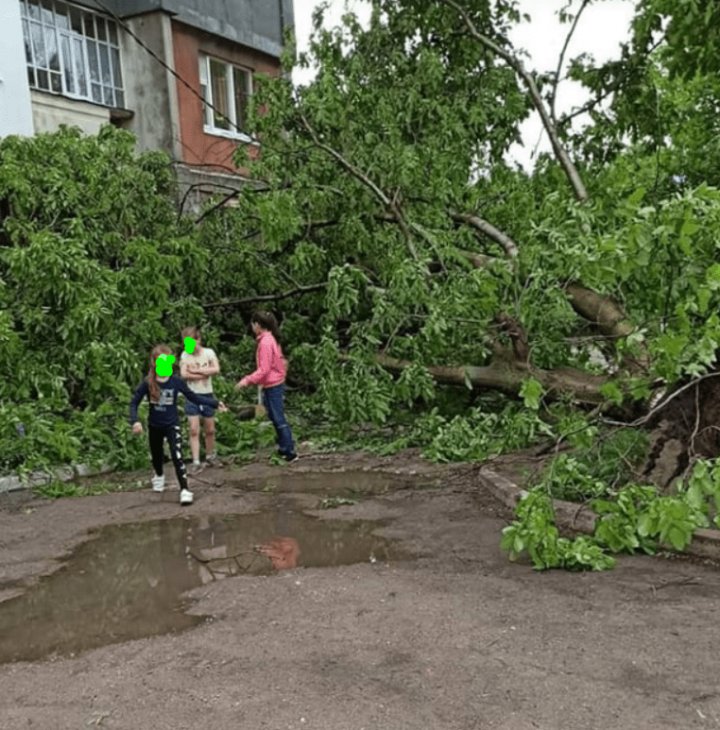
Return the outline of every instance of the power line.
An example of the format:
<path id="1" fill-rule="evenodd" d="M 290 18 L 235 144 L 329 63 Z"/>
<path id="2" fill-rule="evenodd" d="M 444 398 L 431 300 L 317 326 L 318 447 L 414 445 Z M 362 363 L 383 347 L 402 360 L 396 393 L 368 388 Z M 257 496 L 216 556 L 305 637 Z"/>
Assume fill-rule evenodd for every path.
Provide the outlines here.
<path id="1" fill-rule="evenodd" d="M 170 66 L 148 46 L 132 30 L 116 13 L 106 6 L 102 0 L 95 0 L 96 4 L 105 12 L 109 15 L 156 61 L 167 71 L 170 73 L 206 106 L 235 128 L 240 134 L 247 134 L 237 124 L 230 119 L 221 111 L 207 100 L 188 82 Z M 258 142 L 257 138 L 251 137 L 252 142 Z"/>

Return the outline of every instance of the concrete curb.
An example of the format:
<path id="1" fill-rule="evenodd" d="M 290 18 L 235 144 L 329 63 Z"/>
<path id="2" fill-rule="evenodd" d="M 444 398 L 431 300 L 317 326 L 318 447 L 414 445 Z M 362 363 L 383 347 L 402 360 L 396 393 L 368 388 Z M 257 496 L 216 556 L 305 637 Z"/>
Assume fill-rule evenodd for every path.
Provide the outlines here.
<path id="1" fill-rule="evenodd" d="M 588 506 L 560 500 L 552 500 L 556 518 L 556 524 L 561 531 L 576 532 L 593 535 L 595 527 L 595 523 L 598 517 Z M 527 492 L 506 478 L 491 469 L 482 468 L 478 473 L 480 484 L 488 490 L 492 495 L 509 508 L 514 510 L 519 500 Z M 720 530 L 697 529 L 690 544 L 682 553 L 697 557 L 720 560 Z"/>
<path id="2" fill-rule="evenodd" d="M 23 476 L 17 475 L 8 475 L 0 477 L 0 493 L 29 489 L 56 481 L 66 482 L 75 478 L 96 476 L 112 472 L 114 468 L 109 464 L 104 464 L 98 467 L 85 464 L 59 467 L 48 471 L 37 471 Z"/>

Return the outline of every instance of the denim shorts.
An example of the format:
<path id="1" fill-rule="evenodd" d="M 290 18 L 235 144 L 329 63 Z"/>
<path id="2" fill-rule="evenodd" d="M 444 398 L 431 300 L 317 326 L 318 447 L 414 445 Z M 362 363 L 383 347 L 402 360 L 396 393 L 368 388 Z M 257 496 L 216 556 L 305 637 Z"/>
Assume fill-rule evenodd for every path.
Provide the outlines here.
<path id="1" fill-rule="evenodd" d="M 201 405 L 199 406 L 186 400 L 185 403 L 185 414 L 188 416 L 200 416 L 204 418 L 213 418 L 215 414 L 215 410 L 211 406 Z"/>

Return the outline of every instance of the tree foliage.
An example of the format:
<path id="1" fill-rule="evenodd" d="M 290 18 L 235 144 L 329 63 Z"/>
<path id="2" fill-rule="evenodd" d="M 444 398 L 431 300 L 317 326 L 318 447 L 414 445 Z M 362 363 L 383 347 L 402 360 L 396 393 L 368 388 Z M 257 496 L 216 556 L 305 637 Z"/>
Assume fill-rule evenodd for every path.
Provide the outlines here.
<path id="1" fill-rule="evenodd" d="M 196 220 L 176 213 L 170 162 L 161 154 L 134 156 L 129 135 L 109 129 L 94 139 L 69 130 L 29 140 L 9 138 L 0 142 L 0 363 L 12 376 L 0 384 L 3 401 L 50 400 L 55 410 L 98 408 L 109 398 L 122 402 L 151 342 L 174 336 L 180 325 L 203 318 L 211 338 L 221 337 L 231 370 L 250 364 L 253 342 L 243 337 L 249 313 L 259 301 L 281 313 L 294 384 L 318 393 L 325 415 L 344 423 L 389 420 L 402 406 L 440 414 L 426 440 L 441 452 L 475 457 L 528 439 L 488 433 L 505 427 L 540 435 L 539 421 L 563 435 L 549 404 L 560 397 L 566 409 L 559 421 L 572 421 L 570 403 L 644 410 L 658 384 L 669 387 L 714 368 L 720 333 L 720 277 L 716 241 L 720 214 L 718 151 L 717 9 L 712 2 L 643 0 L 637 4 L 630 38 L 618 60 L 603 65 L 586 56 L 568 60 L 569 75 L 586 86 L 588 99 L 584 124 L 554 113 L 555 70 L 531 70 L 509 40 L 512 27 L 525 21 L 513 0 L 374 0 L 367 27 L 349 12 L 334 29 L 316 12 L 310 51 L 296 62 L 318 66 L 314 81 L 296 89 L 287 76 L 262 80 L 254 97 L 250 131 L 261 141 L 261 154 L 250 159 L 239 149 L 238 162 L 248 167 L 255 182 L 242 189 L 231 207 L 214 205 Z M 508 160 L 524 119 L 542 109 L 555 146 L 529 174 Z M 479 387 L 517 394 L 523 405 L 501 403 L 495 415 L 467 410 Z M 469 387 L 453 400 L 439 383 L 458 383 Z M 570 23 L 582 4 L 570 3 L 558 19 Z"/>

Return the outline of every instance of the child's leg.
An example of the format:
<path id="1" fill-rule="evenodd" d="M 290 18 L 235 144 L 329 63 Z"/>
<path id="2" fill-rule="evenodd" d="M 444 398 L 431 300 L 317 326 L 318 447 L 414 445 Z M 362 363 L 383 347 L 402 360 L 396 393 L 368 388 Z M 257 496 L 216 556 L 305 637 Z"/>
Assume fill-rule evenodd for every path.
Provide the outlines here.
<path id="1" fill-rule="evenodd" d="M 294 457 L 295 453 L 294 443 L 291 429 L 285 417 L 283 397 L 284 395 L 284 386 L 280 385 L 267 389 L 263 389 L 263 398 L 265 407 L 269 418 L 275 427 L 279 451 L 286 457 Z"/>
<path id="2" fill-rule="evenodd" d="M 207 417 L 203 419 L 203 423 L 205 440 L 205 445 L 206 459 L 215 455 L 215 437 L 216 431 L 215 418 L 214 417 Z"/>
<path id="3" fill-rule="evenodd" d="M 196 415 L 188 416 L 188 418 L 190 447 L 193 463 L 198 465 L 200 462 L 200 416 Z"/>
<path id="4" fill-rule="evenodd" d="M 165 430 L 165 435 L 168 440 L 171 456 L 174 466 L 179 486 L 181 490 L 187 490 L 188 488 L 186 468 L 182 456 L 182 443 L 180 425 L 169 427 Z"/>
<path id="5" fill-rule="evenodd" d="M 150 448 L 152 464 L 155 472 L 157 476 L 162 476 L 164 471 L 163 466 L 163 443 L 165 434 L 163 429 L 159 429 L 148 425 L 148 436 Z"/>

